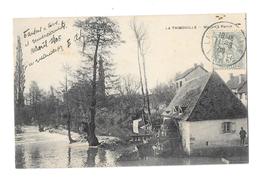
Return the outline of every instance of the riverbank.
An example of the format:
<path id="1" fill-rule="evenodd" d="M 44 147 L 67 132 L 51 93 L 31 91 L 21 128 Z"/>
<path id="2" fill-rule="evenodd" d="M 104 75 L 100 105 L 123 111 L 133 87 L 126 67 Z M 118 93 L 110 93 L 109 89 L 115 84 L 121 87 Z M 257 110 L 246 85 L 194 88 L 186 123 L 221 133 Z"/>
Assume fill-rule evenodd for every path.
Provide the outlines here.
<path id="1" fill-rule="evenodd" d="M 155 154 L 151 153 L 152 145 L 150 146 L 151 148 L 146 150 L 140 149 L 138 145 L 135 144 L 114 136 L 100 136 L 98 135 L 97 137 L 100 143 L 101 144 L 93 148 L 99 148 L 115 152 L 117 156 L 116 157 L 116 161 L 137 161 L 141 159 L 148 154 L 150 155 L 148 156 L 152 156 Z M 88 144 L 87 140 L 86 140 L 85 136 L 75 132 L 71 132 L 72 139 L 76 141 L 76 142 L 80 142 Z M 51 133 L 56 133 L 67 136 L 68 132 L 66 129 L 57 129 L 52 128 L 45 130 Z"/>
<path id="2" fill-rule="evenodd" d="M 127 144 L 124 141 L 117 137 L 111 136 L 97 136 L 98 139 L 100 143 L 100 147 L 101 146 L 108 149 L 112 149 L 119 145 L 122 145 Z M 71 135 L 72 139 L 76 141 L 77 142 L 82 142 L 87 143 L 87 141 L 84 135 L 71 131 Z M 44 131 L 48 131 L 50 133 L 56 133 L 67 136 L 68 134 L 68 130 L 61 128 L 56 129 L 52 128 L 48 128 Z M 112 146 L 109 146 L 110 145 Z"/>

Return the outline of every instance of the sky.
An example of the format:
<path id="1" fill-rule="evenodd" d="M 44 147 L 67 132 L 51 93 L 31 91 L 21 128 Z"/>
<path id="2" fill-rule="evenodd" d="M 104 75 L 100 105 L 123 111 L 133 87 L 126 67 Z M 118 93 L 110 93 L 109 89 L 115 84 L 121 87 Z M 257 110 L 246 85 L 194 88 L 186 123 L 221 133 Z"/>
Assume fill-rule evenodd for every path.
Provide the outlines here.
<path id="1" fill-rule="evenodd" d="M 245 31 L 245 14 L 208 14 L 206 15 L 185 15 L 163 16 L 136 16 L 137 24 L 143 24 L 147 32 L 147 39 L 145 43 L 148 50 L 145 58 L 148 82 L 148 86 L 150 89 L 161 83 L 164 83 L 174 78 L 177 72 L 182 72 L 196 64 L 203 64 L 205 69 L 212 71 L 213 67 L 212 63 L 206 59 L 201 48 L 201 43 L 203 34 L 207 27 L 216 22 L 225 21 L 241 24 L 240 28 Z M 62 69 L 63 64 L 68 64 L 75 70 L 80 67 L 81 62 L 84 58 L 79 52 L 82 48 L 75 42 L 75 35 L 79 34 L 79 29 L 74 26 L 75 20 L 84 19 L 88 17 L 79 17 L 61 18 L 36 18 L 14 19 L 14 61 L 16 56 L 17 37 L 20 36 L 22 45 L 24 63 L 28 66 L 25 73 L 26 77 L 25 91 L 28 91 L 31 81 L 36 81 L 40 88 L 47 90 L 52 86 L 59 87 L 60 83 L 64 81 L 64 73 Z M 125 16 L 113 17 L 110 18 L 118 23 L 121 31 L 121 39 L 126 42 L 119 46 L 111 49 L 113 53 L 112 57 L 115 64 L 116 74 L 121 75 L 126 75 L 130 74 L 138 79 L 137 47 L 133 32 L 130 27 L 130 23 L 133 17 Z M 241 73 L 246 73 L 245 69 L 220 69 L 216 70 L 223 79 L 227 81 L 231 72 L 237 75 Z M 55 49 L 54 53 L 36 63 L 34 61 L 39 60 L 41 56 L 48 54 Z M 179 29 L 179 27 L 184 27 L 184 29 Z M 40 38 L 47 34 L 45 38 Z M 35 39 L 39 41 L 34 43 Z"/>

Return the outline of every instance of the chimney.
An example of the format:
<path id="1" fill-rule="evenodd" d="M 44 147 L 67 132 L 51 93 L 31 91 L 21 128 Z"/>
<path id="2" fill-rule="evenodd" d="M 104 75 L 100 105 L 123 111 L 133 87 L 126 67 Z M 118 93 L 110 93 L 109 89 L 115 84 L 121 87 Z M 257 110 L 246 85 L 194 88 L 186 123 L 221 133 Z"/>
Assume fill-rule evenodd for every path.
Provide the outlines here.
<path id="1" fill-rule="evenodd" d="M 200 65 L 203 69 L 204 68 L 204 64 L 202 63 L 200 63 Z"/>
<path id="2" fill-rule="evenodd" d="M 199 65 L 197 63 L 194 63 L 194 68 L 195 68 Z"/>

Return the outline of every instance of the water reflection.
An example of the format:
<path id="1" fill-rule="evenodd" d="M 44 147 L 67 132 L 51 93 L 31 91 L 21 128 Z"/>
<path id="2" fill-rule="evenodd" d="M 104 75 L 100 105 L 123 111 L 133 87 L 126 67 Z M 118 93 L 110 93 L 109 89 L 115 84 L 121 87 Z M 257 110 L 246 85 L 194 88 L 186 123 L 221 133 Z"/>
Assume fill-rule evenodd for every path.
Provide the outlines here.
<path id="1" fill-rule="evenodd" d="M 24 147 L 18 146 L 17 146 L 15 150 L 15 164 L 16 168 L 25 168 L 25 160 L 24 151 Z"/>
<path id="2" fill-rule="evenodd" d="M 27 132 L 17 135 L 16 144 L 15 156 L 16 160 L 16 168 L 62 168 L 66 167 L 70 168 L 83 167 L 124 166 L 163 165 L 193 164 L 201 163 L 206 164 L 221 163 L 220 158 L 189 158 L 173 157 L 161 158 L 152 156 L 151 150 L 145 147 L 139 148 L 139 159 L 135 161 L 127 161 L 117 162 L 117 158 L 119 157 L 119 153 L 112 151 L 107 150 L 100 148 L 88 147 L 87 143 L 77 143 L 69 144 L 66 136 L 52 133 L 44 132 L 39 133 L 37 128 L 35 129 L 30 127 Z"/>
<path id="3" fill-rule="evenodd" d="M 98 151 L 98 149 L 96 148 L 89 148 L 87 151 L 87 159 L 84 167 L 95 167 L 96 163 L 97 162 L 95 162 Z"/>
<path id="4" fill-rule="evenodd" d="M 98 149 L 98 156 L 100 165 L 105 166 L 106 162 L 107 162 L 106 155 L 106 151 L 103 149 Z"/>
<path id="5" fill-rule="evenodd" d="M 26 127 L 25 132 L 16 136 L 16 155 L 15 153 L 16 161 L 16 168 L 60 168 L 69 167 L 67 168 L 75 167 L 114 166 L 116 165 L 116 153 L 111 151 L 100 148 L 89 148 L 87 143 L 77 143 L 69 144 L 66 136 L 53 133 L 43 132 L 39 133 L 37 128 L 31 127 Z"/>
<path id="6" fill-rule="evenodd" d="M 36 165 L 34 166 L 39 165 L 41 164 L 41 159 L 42 161 L 40 151 L 39 152 L 39 147 L 37 146 L 35 147 L 34 148 L 30 150 L 30 157 L 31 165 Z"/>
<path id="7" fill-rule="evenodd" d="M 68 162 L 67 167 L 70 168 L 71 166 L 71 147 L 68 147 Z"/>

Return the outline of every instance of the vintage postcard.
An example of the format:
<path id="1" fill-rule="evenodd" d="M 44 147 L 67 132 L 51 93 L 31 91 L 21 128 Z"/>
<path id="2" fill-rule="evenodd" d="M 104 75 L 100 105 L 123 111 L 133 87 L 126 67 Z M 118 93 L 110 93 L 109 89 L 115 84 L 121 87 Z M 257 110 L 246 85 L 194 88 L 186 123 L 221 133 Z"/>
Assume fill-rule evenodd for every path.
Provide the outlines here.
<path id="1" fill-rule="evenodd" d="M 79 17 L 21 18 L 14 19 L 14 94 L 15 116 L 15 168 L 65 168 L 131 166 L 177 165 L 218 164 L 248 163 L 248 121 L 247 98 L 247 57 L 246 14 L 199 14 L 193 15 L 141 16 Z"/>

